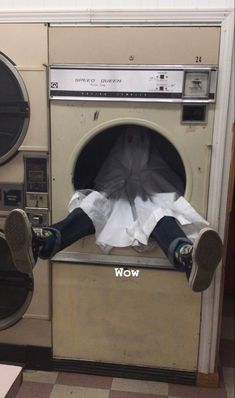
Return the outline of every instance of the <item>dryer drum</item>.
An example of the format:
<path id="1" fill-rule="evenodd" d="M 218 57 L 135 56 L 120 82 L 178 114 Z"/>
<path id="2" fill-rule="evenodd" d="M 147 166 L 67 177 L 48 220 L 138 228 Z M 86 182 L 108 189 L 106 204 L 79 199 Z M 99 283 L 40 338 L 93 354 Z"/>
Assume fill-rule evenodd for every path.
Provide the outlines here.
<path id="1" fill-rule="evenodd" d="M 28 95 L 23 81 L 19 73 L 11 61 L 0 52 L 0 164 L 4 163 L 16 153 L 24 138 L 27 132 L 29 121 L 29 114 L 30 112 Z"/>
<path id="2" fill-rule="evenodd" d="M 23 316 L 31 301 L 33 293 L 33 276 L 26 275 L 17 271 L 12 261 L 11 254 L 5 238 L 4 234 L 0 232 L 0 254 L 1 252 L 0 261 L 0 330 L 7 328 L 16 323 Z"/>
<path id="3" fill-rule="evenodd" d="M 186 175 L 184 165 L 180 156 L 173 144 L 159 133 L 151 129 L 145 127 L 132 125 L 118 125 L 102 131 L 89 141 L 80 153 L 77 159 L 74 171 L 73 182 L 74 188 L 75 190 L 88 189 L 95 189 L 95 180 L 105 161 L 108 155 L 117 141 L 118 137 L 129 128 L 134 129 L 136 128 L 139 132 L 143 131 L 143 133 L 148 135 L 150 139 L 152 151 L 160 152 L 161 156 L 169 167 L 176 175 L 178 183 L 176 188 L 178 195 L 184 195 L 186 184 Z"/>

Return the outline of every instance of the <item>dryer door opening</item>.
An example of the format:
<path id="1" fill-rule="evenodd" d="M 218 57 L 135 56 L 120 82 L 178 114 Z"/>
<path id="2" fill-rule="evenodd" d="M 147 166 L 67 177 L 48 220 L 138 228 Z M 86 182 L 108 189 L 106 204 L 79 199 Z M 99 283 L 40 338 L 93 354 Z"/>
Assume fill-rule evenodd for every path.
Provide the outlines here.
<path id="1" fill-rule="evenodd" d="M 29 102 L 28 97 L 24 83 L 20 75 L 11 61 L 0 52 L 0 164 L 5 162 L 15 154 L 22 142 L 26 134 L 29 122 Z"/>
<path id="2" fill-rule="evenodd" d="M 172 176 L 175 176 L 174 187 L 175 185 L 175 191 L 180 195 L 184 195 L 186 184 L 186 175 L 184 165 L 180 156 L 176 149 L 167 139 L 157 132 L 142 126 L 128 125 L 119 125 L 107 129 L 98 134 L 91 140 L 87 144 L 80 153 L 75 165 L 73 181 L 74 188 L 75 190 L 86 189 L 95 189 L 95 180 L 104 163 L 104 162 L 120 136 L 123 132 L 128 130 L 128 128 L 134 131 L 135 129 L 140 133 L 142 132 L 148 135 L 151 146 L 150 150 L 153 155 L 159 153 L 170 171 L 172 171 Z M 169 178 L 165 174 L 161 176 L 165 179 Z"/>
<path id="3" fill-rule="evenodd" d="M 26 311 L 31 301 L 33 294 L 33 276 L 29 276 L 18 271 L 13 264 L 10 251 L 5 238 L 4 234 L 0 232 L 0 251 L 1 255 L 0 260 L 0 330 L 6 329 L 19 321 Z"/>

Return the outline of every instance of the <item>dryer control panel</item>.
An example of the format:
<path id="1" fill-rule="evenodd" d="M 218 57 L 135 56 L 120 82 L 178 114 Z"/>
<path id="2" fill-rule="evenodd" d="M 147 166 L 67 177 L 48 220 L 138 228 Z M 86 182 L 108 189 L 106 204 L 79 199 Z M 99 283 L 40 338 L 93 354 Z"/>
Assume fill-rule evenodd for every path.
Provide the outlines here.
<path id="1" fill-rule="evenodd" d="M 75 65 L 52 65 L 50 68 L 50 99 L 90 100 L 143 101 L 161 102 L 204 103 L 215 102 L 216 94 L 217 70 L 216 66 L 197 67 L 193 66 L 176 66 L 172 67 L 166 66 L 113 66 L 91 65 L 87 66 Z"/>
<path id="2" fill-rule="evenodd" d="M 48 224 L 48 209 L 49 205 L 48 194 L 48 165 L 47 167 L 48 160 L 46 156 L 41 156 L 35 157 L 27 156 L 24 158 L 25 172 L 25 210 L 28 216 L 30 221 L 34 227 L 38 227 L 43 226 Z"/>

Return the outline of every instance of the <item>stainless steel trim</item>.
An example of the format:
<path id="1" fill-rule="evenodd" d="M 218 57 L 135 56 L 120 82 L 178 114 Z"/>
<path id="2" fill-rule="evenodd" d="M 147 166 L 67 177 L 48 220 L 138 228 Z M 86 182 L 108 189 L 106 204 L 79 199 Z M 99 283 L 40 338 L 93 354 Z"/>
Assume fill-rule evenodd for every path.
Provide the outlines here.
<path id="1" fill-rule="evenodd" d="M 29 99 L 25 84 L 21 76 L 17 70 L 11 62 L 2 54 L 0 54 L 0 61 L 3 63 L 8 67 L 15 77 L 21 89 L 24 101 L 29 103 Z M 25 118 L 21 133 L 17 141 L 13 147 L 4 155 L 0 157 L 0 164 L 5 163 L 8 159 L 12 157 L 13 155 L 17 150 L 23 141 L 26 135 L 28 128 L 30 117 L 26 117 L 28 118 Z M 30 110 L 30 105 L 29 107 L 29 112 Z"/>
<path id="2" fill-rule="evenodd" d="M 143 102 L 156 103 L 154 102 L 163 103 L 214 103 L 216 99 L 209 99 L 210 90 L 207 97 L 198 98 L 188 97 L 184 96 L 184 89 L 186 72 L 209 72 L 209 79 L 212 71 L 215 71 L 215 79 L 216 79 L 218 67 L 215 65 L 150 65 L 125 65 L 103 64 L 53 64 L 49 66 L 49 82 L 51 79 L 51 75 L 50 71 L 53 69 L 90 69 L 99 70 L 103 69 L 110 70 L 116 69 L 121 70 L 159 70 L 157 71 L 171 70 L 172 71 L 177 70 L 185 72 L 184 75 L 184 81 L 183 85 L 182 98 L 147 98 L 141 97 L 142 98 L 125 97 L 106 97 L 101 95 L 100 97 L 72 96 L 67 96 L 51 95 L 49 86 L 49 100 L 87 101 L 108 102 L 112 101 L 115 102 Z M 209 80 L 208 89 L 209 90 L 210 86 L 210 82 Z"/>
<path id="3" fill-rule="evenodd" d="M 187 64 L 188 65 L 179 64 L 175 65 L 171 64 L 157 65 L 150 65 L 140 64 L 136 65 L 132 64 L 131 65 L 123 64 L 118 65 L 114 64 L 53 64 L 49 65 L 49 70 L 54 68 L 59 69 L 124 69 L 131 70 L 135 69 L 154 70 L 169 70 L 167 69 L 174 70 L 191 70 L 193 71 L 198 69 L 204 71 L 213 70 L 217 70 L 218 66 L 214 64 L 202 65 L 201 64 L 197 65 L 193 65 Z"/>
<path id="4" fill-rule="evenodd" d="M 73 252 L 67 252 L 63 251 L 58 253 L 53 257 L 51 261 L 62 262 L 62 263 L 67 262 L 71 263 L 84 264 L 98 265 L 109 266 L 121 266 L 123 267 L 128 266 L 141 268 L 162 269 L 174 270 L 175 269 L 166 258 L 148 258 L 144 257 L 111 255 L 96 254 Z"/>
<path id="5" fill-rule="evenodd" d="M 214 70 L 212 68 L 210 75 L 210 93 L 214 93 L 215 95 L 215 100 L 216 98 L 217 89 L 218 75 L 218 69 Z"/>
<path id="6" fill-rule="evenodd" d="M 205 103 L 214 103 L 216 99 L 203 99 L 197 100 L 192 98 L 192 99 L 186 98 L 188 99 L 183 99 L 153 98 L 136 98 L 130 97 L 130 98 L 100 97 L 81 97 L 59 96 L 50 96 L 49 99 L 53 101 L 54 100 L 59 101 L 57 100 L 66 101 L 68 100 L 73 101 L 87 101 L 108 102 L 142 102 L 144 103 L 149 102 L 156 103 L 154 102 L 163 103 L 200 103 L 198 104 Z"/>
<path id="7" fill-rule="evenodd" d="M 44 214 L 47 214 L 48 212 L 48 208 L 36 207 L 30 207 L 28 206 L 23 209 L 27 212 L 36 213 L 40 212 Z"/>

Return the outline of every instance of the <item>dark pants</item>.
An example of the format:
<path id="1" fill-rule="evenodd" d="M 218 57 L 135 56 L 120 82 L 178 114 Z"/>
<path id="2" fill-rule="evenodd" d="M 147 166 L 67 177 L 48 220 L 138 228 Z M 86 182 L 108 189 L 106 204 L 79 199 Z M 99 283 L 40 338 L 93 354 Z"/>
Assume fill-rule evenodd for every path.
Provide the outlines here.
<path id="1" fill-rule="evenodd" d="M 80 208 L 76 208 L 64 219 L 57 223 L 53 224 L 45 229 L 53 232 L 56 238 L 54 245 L 47 244 L 44 248 L 40 250 L 39 256 L 44 259 L 50 258 L 54 256 L 58 252 L 69 246 L 84 237 L 95 233 L 95 229 L 93 224 L 91 220 L 85 212 Z"/>
<path id="2" fill-rule="evenodd" d="M 57 229 L 60 233 L 61 239 L 60 246 L 60 250 L 62 250 L 70 245 L 75 242 L 88 235 L 95 233 L 95 229 L 91 219 L 88 216 L 81 208 L 76 208 L 63 220 L 50 226 L 51 229 Z"/>
<path id="3" fill-rule="evenodd" d="M 46 228 L 46 229 L 54 232 L 56 236 L 56 241 L 53 247 L 46 246 L 40 253 L 40 258 L 49 258 L 56 254 L 57 252 L 62 250 L 75 242 L 88 235 L 95 233 L 95 229 L 91 219 L 88 216 L 81 208 L 77 208 L 70 213 L 65 219 Z M 182 243 L 191 243 L 180 226 L 177 220 L 174 217 L 164 216 L 157 224 L 152 232 L 151 237 L 155 239 L 171 263 L 176 266 L 174 259 L 174 253 L 177 246 Z"/>
<path id="4" fill-rule="evenodd" d="M 174 255 L 177 246 L 183 243 L 192 244 L 192 243 L 187 237 L 177 220 L 173 217 L 168 216 L 164 216 L 157 224 L 152 232 L 151 237 L 155 239 L 160 247 L 168 258 L 172 265 L 177 266 L 177 263 L 175 262 Z"/>

